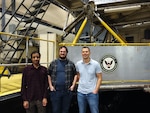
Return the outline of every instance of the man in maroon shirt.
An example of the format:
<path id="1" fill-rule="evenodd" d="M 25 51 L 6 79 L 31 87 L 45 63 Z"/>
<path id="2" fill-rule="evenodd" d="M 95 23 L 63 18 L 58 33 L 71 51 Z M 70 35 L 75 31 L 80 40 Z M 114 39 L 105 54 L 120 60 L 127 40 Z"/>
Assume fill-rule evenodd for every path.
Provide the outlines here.
<path id="1" fill-rule="evenodd" d="M 24 68 L 23 73 L 22 80 L 21 93 L 23 101 L 23 106 L 26 110 L 26 113 L 46 113 L 47 98 L 48 84 L 47 68 L 43 66 L 41 66 L 39 62 L 40 62 L 40 58 L 41 56 L 39 52 L 35 51 L 31 53 L 31 55 L 32 65 L 29 65 Z"/>

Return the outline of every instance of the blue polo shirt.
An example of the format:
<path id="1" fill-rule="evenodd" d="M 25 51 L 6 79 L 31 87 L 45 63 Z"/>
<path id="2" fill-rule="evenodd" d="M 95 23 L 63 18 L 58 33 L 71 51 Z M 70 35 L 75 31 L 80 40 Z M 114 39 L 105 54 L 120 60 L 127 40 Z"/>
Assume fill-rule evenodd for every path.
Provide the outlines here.
<path id="1" fill-rule="evenodd" d="M 77 91 L 81 93 L 86 94 L 90 93 L 95 89 L 97 81 L 97 78 L 96 73 L 101 73 L 102 71 L 99 63 L 96 61 L 92 59 L 91 58 L 89 63 L 84 63 L 83 60 L 78 61 L 76 64 L 76 69 L 78 73 L 79 71 L 80 75 L 79 83 Z"/>

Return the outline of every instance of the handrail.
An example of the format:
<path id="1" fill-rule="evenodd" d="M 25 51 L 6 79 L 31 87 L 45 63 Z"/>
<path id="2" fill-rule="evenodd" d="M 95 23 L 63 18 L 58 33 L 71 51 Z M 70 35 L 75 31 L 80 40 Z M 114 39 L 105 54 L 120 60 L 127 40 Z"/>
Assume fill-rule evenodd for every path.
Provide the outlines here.
<path id="1" fill-rule="evenodd" d="M 27 65 L 31 65 L 33 63 L 13 63 L 9 64 L 0 64 L 0 66 L 9 66 L 7 67 L 12 66 L 19 66 L 23 65 L 21 66 Z M 49 62 L 43 63 L 43 62 L 39 64 L 49 64 Z"/>
<path id="2" fill-rule="evenodd" d="M 59 43 L 59 45 L 61 45 L 65 46 L 63 45 L 68 46 L 150 46 L 150 43 L 122 43 L 124 44 L 120 43 Z"/>
<path id="3" fill-rule="evenodd" d="M 20 35 L 13 34 L 4 32 L 0 32 L 0 35 L 4 35 L 13 36 L 15 38 L 27 38 L 35 40 L 38 40 L 50 42 L 56 42 L 54 41 L 44 39 L 42 39 L 39 37 L 32 37 Z"/>

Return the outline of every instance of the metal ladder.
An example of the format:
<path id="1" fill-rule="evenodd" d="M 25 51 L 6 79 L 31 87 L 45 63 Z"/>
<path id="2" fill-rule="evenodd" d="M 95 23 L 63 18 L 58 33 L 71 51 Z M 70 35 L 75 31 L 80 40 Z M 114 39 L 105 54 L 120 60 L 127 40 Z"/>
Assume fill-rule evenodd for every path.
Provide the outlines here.
<path id="1" fill-rule="evenodd" d="M 16 34 L 21 35 L 27 37 L 32 37 L 37 36 L 36 31 L 38 27 L 40 22 L 44 16 L 51 2 L 51 0 L 33 0 L 33 1 L 30 6 L 31 7 L 26 7 L 24 3 L 25 0 L 22 0 L 22 2 L 20 4 L 12 14 L 11 16 L 5 25 L 2 29 L 1 31 L 4 32 L 8 26 L 11 21 L 11 20 L 15 18 L 18 22 L 12 34 Z M 7 38 L 2 35 L 0 35 L 1 43 L 2 41 L 1 51 L 5 53 L 5 54 L 3 57 L 1 62 L 0 63 L 5 64 L 5 63 L 9 64 L 14 63 L 13 61 L 15 57 L 15 55 L 18 55 L 17 53 L 19 52 L 19 56 L 17 57 L 17 61 L 14 62 L 17 63 L 21 62 L 22 56 L 26 48 L 26 39 L 24 38 L 15 38 L 12 36 L 7 37 Z M 17 16 L 18 12 L 21 7 L 23 7 L 25 8 L 25 12 L 19 19 Z M 12 2 L 5 12 L 2 14 L 1 19 L 7 14 L 10 12 L 10 9 L 14 3 Z M 6 65 L 3 70 L 0 74 L 0 78 L 1 76 L 5 76 L 5 71 L 9 69 L 8 65 L 7 67 Z M 10 76 L 13 71 L 10 71 L 10 74 L 6 75 L 6 76 Z"/>

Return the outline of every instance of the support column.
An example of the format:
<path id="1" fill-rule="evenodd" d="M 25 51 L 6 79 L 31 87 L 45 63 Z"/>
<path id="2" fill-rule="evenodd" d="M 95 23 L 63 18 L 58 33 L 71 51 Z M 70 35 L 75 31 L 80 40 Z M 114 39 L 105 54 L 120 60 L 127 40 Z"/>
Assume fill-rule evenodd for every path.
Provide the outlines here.
<path id="1" fill-rule="evenodd" d="M 6 4 L 5 0 L 2 0 L 2 15 L 5 13 L 6 9 Z M 2 18 L 2 19 L 1 23 L 2 21 L 1 26 L 2 30 L 5 25 L 5 14 Z M 5 32 L 4 30 L 3 32 Z"/>

